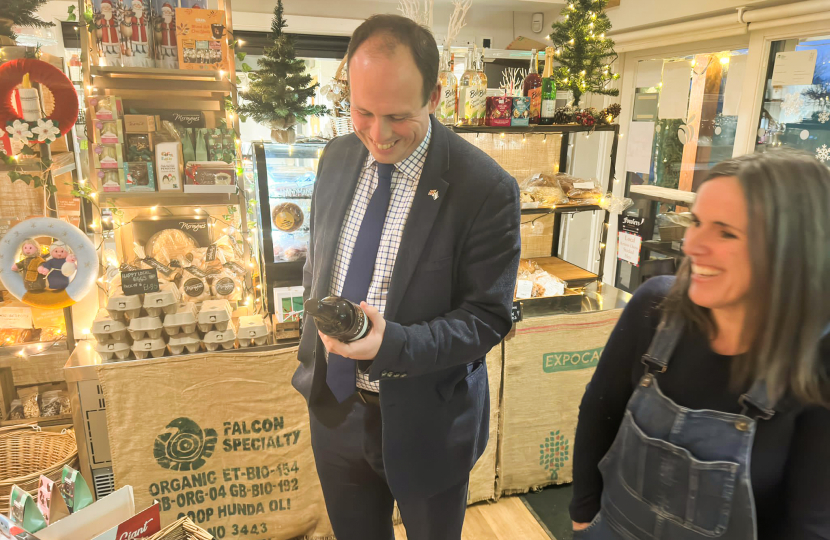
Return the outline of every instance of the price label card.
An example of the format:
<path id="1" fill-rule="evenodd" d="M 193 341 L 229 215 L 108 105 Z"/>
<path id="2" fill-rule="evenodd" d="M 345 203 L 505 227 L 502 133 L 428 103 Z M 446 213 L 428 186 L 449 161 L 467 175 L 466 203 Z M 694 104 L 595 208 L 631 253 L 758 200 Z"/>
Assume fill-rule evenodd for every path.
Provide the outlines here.
<path id="1" fill-rule="evenodd" d="M 121 272 L 122 288 L 125 295 L 135 295 L 156 292 L 160 290 L 158 271 L 154 268 L 149 269 L 142 269 L 138 270 Z"/>
<path id="2" fill-rule="evenodd" d="M 516 298 L 521 299 L 527 299 L 532 297 L 533 282 L 529 280 L 518 280 L 517 285 Z"/>
<path id="3" fill-rule="evenodd" d="M 513 323 L 520 322 L 523 318 L 522 307 L 521 302 L 514 302 L 512 306 L 511 318 Z"/>
<path id="4" fill-rule="evenodd" d="M 626 232 L 618 232 L 618 258 L 621 260 L 626 261 L 638 267 L 640 260 L 640 253 L 642 241 L 642 237 Z"/>

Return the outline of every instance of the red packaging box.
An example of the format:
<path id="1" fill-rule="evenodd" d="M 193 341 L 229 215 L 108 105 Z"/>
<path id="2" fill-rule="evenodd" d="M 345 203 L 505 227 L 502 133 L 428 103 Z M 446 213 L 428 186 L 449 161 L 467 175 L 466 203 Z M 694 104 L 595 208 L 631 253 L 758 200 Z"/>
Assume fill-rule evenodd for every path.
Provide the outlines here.
<path id="1" fill-rule="evenodd" d="M 488 97 L 486 103 L 486 116 L 485 125 L 499 127 L 508 127 L 511 125 L 512 103 L 512 97 Z"/>

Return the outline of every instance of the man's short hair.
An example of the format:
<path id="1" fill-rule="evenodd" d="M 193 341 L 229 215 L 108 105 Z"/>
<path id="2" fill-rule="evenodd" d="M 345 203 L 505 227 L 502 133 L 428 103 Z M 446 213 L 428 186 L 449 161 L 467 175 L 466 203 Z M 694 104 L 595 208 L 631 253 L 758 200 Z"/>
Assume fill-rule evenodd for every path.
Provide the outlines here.
<path id="1" fill-rule="evenodd" d="M 351 38 L 347 55 L 347 62 L 351 63 L 353 56 L 364 42 L 373 37 L 379 37 L 384 40 L 381 44 L 382 49 L 393 52 L 396 46 L 401 45 L 408 48 L 423 79 L 423 92 L 424 105 L 428 102 L 431 94 L 437 85 L 439 65 L 439 58 L 437 44 L 430 30 L 405 17 L 397 15 L 389 15 L 383 14 L 370 17 L 356 29 Z"/>

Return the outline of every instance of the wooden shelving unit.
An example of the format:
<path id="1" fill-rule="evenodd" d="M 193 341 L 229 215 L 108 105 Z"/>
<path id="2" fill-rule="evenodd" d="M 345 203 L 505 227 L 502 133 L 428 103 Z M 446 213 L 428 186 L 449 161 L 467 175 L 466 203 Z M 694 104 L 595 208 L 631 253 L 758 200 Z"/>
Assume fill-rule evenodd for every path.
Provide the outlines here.
<path id="1" fill-rule="evenodd" d="M 101 207 L 108 207 L 113 206 L 124 209 L 134 209 L 149 208 L 153 206 L 172 207 L 195 207 L 216 206 L 237 205 L 245 202 L 245 197 L 239 194 L 219 193 L 141 192 L 124 193 L 118 192 L 100 192 L 99 196 Z"/>

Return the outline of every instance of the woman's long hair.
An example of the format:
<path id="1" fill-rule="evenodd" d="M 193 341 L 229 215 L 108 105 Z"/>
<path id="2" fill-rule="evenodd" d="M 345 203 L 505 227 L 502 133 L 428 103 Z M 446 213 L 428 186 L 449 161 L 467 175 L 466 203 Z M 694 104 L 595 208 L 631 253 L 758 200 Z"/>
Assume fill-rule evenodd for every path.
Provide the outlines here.
<path id="1" fill-rule="evenodd" d="M 750 346 L 748 351 L 733 363 L 732 384 L 736 391 L 743 391 L 757 380 L 765 380 L 771 399 L 776 401 L 790 396 L 805 404 L 830 405 L 828 370 L 819 352 L 821 338 L 830 323 L 830 185 L 830 170 L 811 155 L 793 151 L 776 151 L 767 153 L 747 155 L 723 162 L 712 168 L 704 181 L 722 177 L 737 177 L 747 201 L 749 252 L 752 272 L 746 319 L 742 337 Z M 693 304 L 688 294 L 691 277 L 691 263 L 687 258 L 678 270 L 676 283 L 664 303 L 666 310 L 678 312 L 692 325 L 711 337 L 717 336 L 717 329 L 709 309 Z"/>

